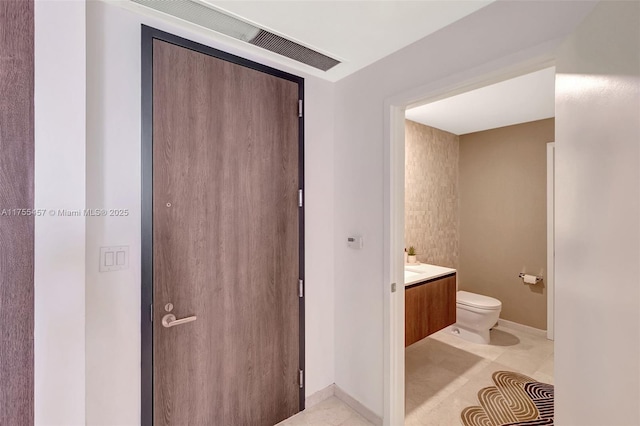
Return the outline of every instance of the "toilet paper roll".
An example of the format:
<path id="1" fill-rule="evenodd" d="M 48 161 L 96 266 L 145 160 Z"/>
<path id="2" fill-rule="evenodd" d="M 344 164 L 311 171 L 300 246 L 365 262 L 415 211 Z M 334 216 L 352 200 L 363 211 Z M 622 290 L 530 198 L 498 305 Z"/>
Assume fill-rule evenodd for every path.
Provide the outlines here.
<path id="1" fill-rule="evenodd" d="M 536 276 L 534 275 L 525 274 L 523 277 L 524 283 L 527 284 L 536 284 L 537 280 Z"/>

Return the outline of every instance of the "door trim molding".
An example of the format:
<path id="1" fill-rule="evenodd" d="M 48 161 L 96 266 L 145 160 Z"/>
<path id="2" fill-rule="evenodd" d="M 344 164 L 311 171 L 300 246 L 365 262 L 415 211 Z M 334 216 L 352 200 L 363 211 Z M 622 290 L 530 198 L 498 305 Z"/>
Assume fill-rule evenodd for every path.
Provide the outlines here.
<path id="1" fill-rule="evenodd" d="M 546 337 L 550 340 L 554 340 L 555 303 L 555 142 L 549 142 L 547 145 L 547 238 L 547 274 L 546 278 L 547 290 L 547 328 Z"/>
<path id="2" fill-rule="evenodd" d="M 153 110 L 153 40 L 157 39 L 280 78 L 291 81 L 298 84 L 298 99 L 304 101 L 304 78 L 219 50 L 142 24 L 141 29 L 141 154 L 142 169 L 141 198 L 141 327 L 141 426 L 153 426 L 153 325 L 151 321 L 151 308 L 153 301 Z M 299 368 L 305 372 L 305 294 L 299 300 Z M 304 113 L 299 119 L 299 141 L 298 176 L 300 188 L 304 191 Z M 304 204 L 299 209 L 299 271 L 300 279 L 305 280 L 304 242 Z M 299 390 L 299 410 L 303 411 L 305 404 L 305 386 Z"/>

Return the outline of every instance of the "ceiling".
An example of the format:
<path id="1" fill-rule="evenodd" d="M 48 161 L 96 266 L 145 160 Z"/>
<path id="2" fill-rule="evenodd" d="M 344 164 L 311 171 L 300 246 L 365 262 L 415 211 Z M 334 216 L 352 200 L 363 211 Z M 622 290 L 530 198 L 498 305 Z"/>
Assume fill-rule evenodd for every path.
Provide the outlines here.
<path id="1" fill-rule="evenodd" d="M 555 66 L 518 77 L 420 106 L 406 111 L 406 118 L 426 125 L 459 135 L 553 117 L 555 116 Z"/>
<path id="2" fill-rule="evenodd" d="M 490 4 L 495 0 L 470 0 L 370 1 L 293 1 L 195 0 L 209 6 L 341 61 L 342 63 L 325 72 L 256 47 L 246 44 L 248 50 L 259 49 L 261 55 L 313 75 L 332 81 L 336 81 Z"/>

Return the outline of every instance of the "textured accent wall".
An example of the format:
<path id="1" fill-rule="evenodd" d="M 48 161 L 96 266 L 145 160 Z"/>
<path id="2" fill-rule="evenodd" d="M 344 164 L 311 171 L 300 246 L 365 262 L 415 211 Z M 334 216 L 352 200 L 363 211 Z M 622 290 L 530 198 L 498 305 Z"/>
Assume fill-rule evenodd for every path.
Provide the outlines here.
<path id="1" fill-rule="evenodd" d="M 458 268 L 458 179 L 459 139 L 457 135 L 405 119 L 405 245 L 416 247 L 418 261 L 442 266 Z"/>
<path id="2" fill-rule="evenodd" d="M 501 318 L 540 329 L 546 329 L 546 317 L 547 301 L 545 282 L 534 285 L 525 285 L 517 275 L 521 272 L 546 276 L 546 143 L 554 141 L 554 119 L 547 119 L 468 134 L 460 136 L 460 175 L 459 179 L 460 209 L 460 261 L 458 275 L 459 289 L 498 298 L 502 303 Z"/>

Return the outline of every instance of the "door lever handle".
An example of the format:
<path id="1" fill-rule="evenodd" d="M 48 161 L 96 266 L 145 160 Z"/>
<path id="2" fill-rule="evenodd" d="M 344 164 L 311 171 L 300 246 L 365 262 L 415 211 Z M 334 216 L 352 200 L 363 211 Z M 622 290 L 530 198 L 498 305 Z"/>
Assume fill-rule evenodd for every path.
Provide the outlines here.
<path id="1" fill-rule="evenodd" d="M 191 322 L 196 321 L 197 317 L 195 316 L 186 317 L 181 319 L 176 319 L 175 315 L 173 314 L 167 314 L 163 316 L 162 321 L 162 325 L 166 328 L 168 328 Z"/>

